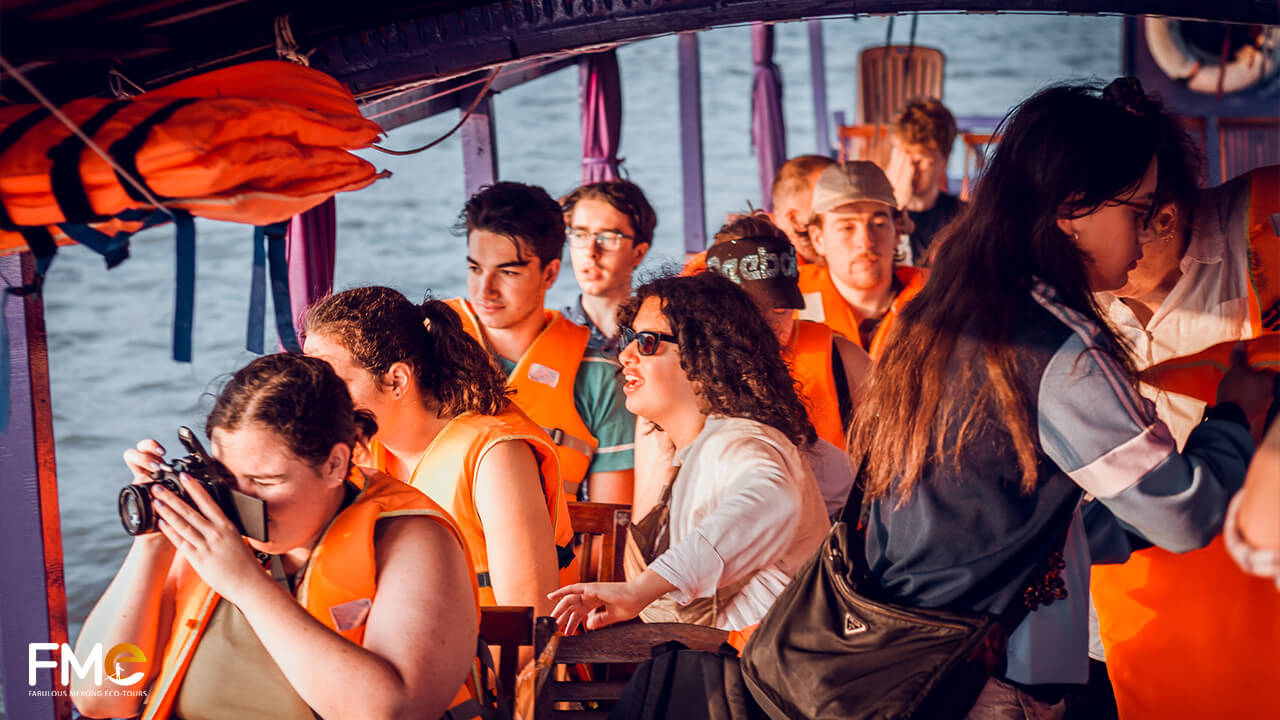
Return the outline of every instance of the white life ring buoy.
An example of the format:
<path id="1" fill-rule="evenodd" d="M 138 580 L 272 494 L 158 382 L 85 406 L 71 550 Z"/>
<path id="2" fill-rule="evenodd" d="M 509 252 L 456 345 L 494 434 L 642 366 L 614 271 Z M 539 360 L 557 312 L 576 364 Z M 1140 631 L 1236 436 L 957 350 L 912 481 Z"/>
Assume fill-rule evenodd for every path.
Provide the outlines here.
<path id="1" fill-rule="evenodd" d="M 1162 71 L 1171 78 L 1182 82 L 1192 91 L 1207 94 L 1232 93 L 1258 86 L 1275 76 L 1280 65 L 1280 27 L 1263 28 L 1256 43 L 1242 46 L 1224 66 L 1217 57 L 1209 57 L 1189 44 L 1180 31 L 1180 20 L 1147 16 L 1144 25 L 1147 44 L 1153 58 Z"/>

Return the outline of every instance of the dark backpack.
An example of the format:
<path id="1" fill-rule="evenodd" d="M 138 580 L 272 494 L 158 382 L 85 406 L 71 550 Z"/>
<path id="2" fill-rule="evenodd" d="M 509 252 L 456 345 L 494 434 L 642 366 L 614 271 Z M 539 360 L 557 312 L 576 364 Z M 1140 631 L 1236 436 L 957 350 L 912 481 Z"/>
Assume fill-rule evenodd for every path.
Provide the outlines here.
<path id="1" fill-rule="evenodd" d="M 653 647 L 653 658 L 640 664 L 624 689 L 609 720 L 660 720 L 667 718 L 682 720 L 767 720 L 744 686 L 736 649 L 725 643 L 718 652 L 695 651 L 678 642 L 672 641 Z"/>

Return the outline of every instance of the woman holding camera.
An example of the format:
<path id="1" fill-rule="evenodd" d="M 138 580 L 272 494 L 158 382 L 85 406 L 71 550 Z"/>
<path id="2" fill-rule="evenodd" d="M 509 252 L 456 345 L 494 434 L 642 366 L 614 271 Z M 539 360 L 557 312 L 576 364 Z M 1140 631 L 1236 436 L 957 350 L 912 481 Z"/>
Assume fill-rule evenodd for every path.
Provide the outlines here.
<path id="1" fill-rule="evenodd" d="M 239 491 L 266 502 L 267 541 L 247 540 L 199 482 L 182 473 L 179 484 L 192 503 L 155 483 L 149 485 L 159 531 L 136 536 L 125 563 L 85 622 L 76 650 L 130 643 L 142 651 L 145 675 L 135 688 L 149 688 L 147 696 L 106 695 L 84 678 L 72 682 L 72 700 L 89 717 L 199 718 L 438 717 L 469 699 L 478 623 L 477 597 L 462 536 L 447 514 L 426 496 L 384 475 L 354 468 L 351 450 L 368 418 L 356 413 L 344 384 L 323 360 L 279 353 L 257 359 L 235 374 L 222 391 L 206 423 L 212 452 Z M 124 453 L 137 485 L 149 483 L 151 471 L 163 467 L 165 449 L 151 439 Z"/>
<path id="2" fill-rule="evenodd" d="M 412 485 L 445 507 L 459 524 L 472 554 L 482 605 L 531 605 L 543 616 L 551 609 L 545 594 L 577 577 L 566 501 L 560 480 L 557 451 L 547 434 L 507 398 L 506 380 L 480 344 L 464 331 L 458 315 L 443 302 L 429 300 L 418 306 L 392 288 L 372 286 L 351 289 L 325 298 L 307 312 L 305 352 L 328 361 L 347 383 L 356 405 L 373 413 L 379 428 L 371 443 L 370 465 Z"/>
<path id="3" fill-rule="evenodd" d="M 676 449 L 672 476 L 658 505 L 633 527 L 627 550 L 627 582 L 573 584 L 551 594 L 558 602 L 552 614 L 567 633 L 582 625 L 591 630 L 639 616 L 646 621 L 696 623 L 737 632 L 755 625 L 826 534 L 829 524 L 821 493 L 797 446 L 815 442 L 816 434 L 783 358 L 780 344 L 751 299 L 736 284 L 716 272 L 662 279 L 643 285 L 618 313 L 625 344 L 620 354 L 628 410 L 663 429 Z"/>

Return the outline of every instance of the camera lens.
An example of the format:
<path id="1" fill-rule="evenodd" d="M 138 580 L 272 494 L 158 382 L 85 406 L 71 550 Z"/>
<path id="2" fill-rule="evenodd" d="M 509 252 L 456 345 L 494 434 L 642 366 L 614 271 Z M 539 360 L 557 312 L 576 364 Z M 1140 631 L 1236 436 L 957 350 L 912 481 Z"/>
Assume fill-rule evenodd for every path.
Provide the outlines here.
<path id="1" fill-rule="evenodd" d="M 121 523 L 127 533 L 134 536 L 155 531 L 156 529 L 148 491 L 148 485 L 129 485 L 121 490 L 118 500 L 118 510 Z"/>

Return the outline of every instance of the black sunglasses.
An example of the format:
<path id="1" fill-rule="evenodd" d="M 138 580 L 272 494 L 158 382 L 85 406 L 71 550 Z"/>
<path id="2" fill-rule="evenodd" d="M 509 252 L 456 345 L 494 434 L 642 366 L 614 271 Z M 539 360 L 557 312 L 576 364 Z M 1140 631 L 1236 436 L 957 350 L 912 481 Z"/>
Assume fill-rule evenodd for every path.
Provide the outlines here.
<path id="1" fill-rule="evenodd" d="M 623 342 L 622 348 L 628 347 L 633 341 L 637 341 L 637 352 L 643 356 L 652 356 L 657 350 L 660 343 L 664 341 L 678 344 L 678 339 L 673 335 L 651 331 L 635 332 L 631 327 L 622 327 L 620 330 Z"/>

